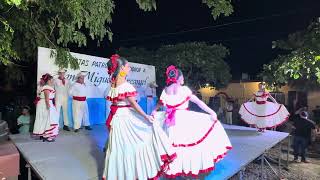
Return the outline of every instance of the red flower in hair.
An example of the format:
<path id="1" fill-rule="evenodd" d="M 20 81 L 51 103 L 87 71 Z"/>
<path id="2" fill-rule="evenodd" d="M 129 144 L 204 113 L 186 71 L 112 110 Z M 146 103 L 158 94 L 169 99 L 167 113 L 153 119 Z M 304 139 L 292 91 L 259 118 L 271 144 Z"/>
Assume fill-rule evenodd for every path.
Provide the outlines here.
<path id="1" fill-rule="evenodd" d="M 112 66 L 110 67 L 108 67 L 108 74 L 110 75 L 116 71 L 118 65 L 117 60 L 117 59 L 121 57 L 117 54 L 115 54 L 111 56 L 110 59 L 112 63 Z"/>
<path id="2" fill-rule="evenodd" d="M 166 80 L 166 84 L 168 84 L 172 82 L 172 83 L 176 83 L 177 82 L 178 74 L 178 70 L 175 66 L 171 65 L 167 68 L 166 73 L 167 78 Z"/>

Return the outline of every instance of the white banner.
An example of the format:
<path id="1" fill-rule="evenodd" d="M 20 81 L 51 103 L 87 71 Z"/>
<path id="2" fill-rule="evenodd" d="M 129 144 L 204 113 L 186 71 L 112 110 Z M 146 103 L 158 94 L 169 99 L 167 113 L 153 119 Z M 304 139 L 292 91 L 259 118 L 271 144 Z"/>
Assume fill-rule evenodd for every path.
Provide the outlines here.
<path id="1" fill-rule="evenodd" d="M 73 83 L 77 74 L 81 71 L 87 71 L 88 73 L 85 79 L 85 84 L 88 86 L 89 90 L 88 98 L 100 98 L 104 97 L 105 90 L 110 84 L 110 80 L 109 76 L 107 72 L 107 63 L 109 59 L 93 56 L 76 53 L 70 53 L 79 60 L 80 69 L 78 70 L 67 69 L 66 76 L 64 76 Z M 139 92 L 143 94 L 148 85 L 152 82 L 156 80 L 155 75 L 155 68 L 154 66 L 135 63 L 130 63 L 131 70 L 127 78 L 127 81 L 136 87 Z M 57 78 L 57 74 L 58 68 L 54 63 L 54 58 L 50 56 L 52 49 L 38 47 L 38 59 L 37 80 L 39 81 L 41 76 L 46 73 L 49 73 L 55 77 L 53 78 Z"/>

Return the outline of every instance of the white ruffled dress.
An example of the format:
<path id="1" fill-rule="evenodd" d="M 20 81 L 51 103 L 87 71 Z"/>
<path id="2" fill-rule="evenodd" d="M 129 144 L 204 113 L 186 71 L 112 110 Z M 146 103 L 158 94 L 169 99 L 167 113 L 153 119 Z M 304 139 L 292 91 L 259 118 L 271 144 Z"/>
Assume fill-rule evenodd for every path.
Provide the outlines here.
<path id="1" fill-rule="evenodd" d="M 270 95 L 268 92 L 262 92 L 258 91 L 258 92 L 254 94 L 255 98 L 255 101 L 243 103 L 240 108 L 239 113 L 241 115 L 241 119 L 248 124 L 260 129 L 270 128 L 274 128 L 282 124 L 288 120 L 290 114 L 289 113 L 286 108 L 283 104 L 279 104 L 267 101 L 267 100 Z"/>
<path id="2" fill-rule="evenodd" d="M 38 136 L 42 136 L 46 138 L 55 138 L 58 134 L 58 130 L 59 124 L 58 126 L 59 120 L 59 116 L 57 112 L 57 110 L 53 103 L 53 99 L 55 96 L 55 91 L 51 86 L 45 85 L 40 89 L 39 100 L 37 103 L 36 108 L 36 117 L 34 125 L 33 134 L 34 135 Z M 50 92 L 49 95 L 49 99 L 50 108 L 48 109 L 46 105 L 44 91 L 47 90 Z"/>
<path id="3" fill-rule="evenodd" d="M 210 115 L 202 113 L 191 111 L 188 110 L 189 100 L 192 94 L 191 90 L 187 87 L 183 86 L 176 95 L 168 95 L 164 90 L 161 95 L 160 100 L 167 109 L 166 112 L 157 112 L 155 115 L 156 120 L 163 123 L 162 125 L 168 134 L 170 139 L 173 143 L 174 149 L 177 154 L 177 158 L 169 165 L 169 169 L 165 173 L 165 177 L 170 178 L 175 178 L 179 176 L 199 177 L 199 175 L 208 173 L 214 169 L 217 162 L 221 160 L 232 147 L 229 139 L 223 127 L 218 120 L 213 119 Z M 174 112 L 175 123 L 169 125 L 165 123 L 167 116 Z"/>
<path id="4" fill-rule="evenodd" d="M 163 130 L 156 121 L 153 125 L 147 121 L 132 108 L 127 100 L 127 97 L 133 97 L 137 95 L 135 88 L 131 84 L 127 83 L 122 84 L 115 88 L 111 88 L 106 99 L 111 101 L 113 105 L 110 113 L 112 118 L 107 121 L 107 125 L 110 129 L 105 161 L 105 166 L 103 174 L 103 179 L 110 180 L 137 180 L 156 179 L 168 168 L 169 163 L 173 161 L 176 156 L 171 143 Z"/>

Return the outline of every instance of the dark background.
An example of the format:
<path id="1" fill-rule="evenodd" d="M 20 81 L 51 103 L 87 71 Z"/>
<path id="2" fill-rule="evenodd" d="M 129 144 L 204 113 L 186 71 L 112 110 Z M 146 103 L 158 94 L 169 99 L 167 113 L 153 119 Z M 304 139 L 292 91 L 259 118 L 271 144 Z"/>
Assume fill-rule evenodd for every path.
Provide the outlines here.
<path id="1" fill-rule="evenodd" d="M 197 41 L 204 41 L 210 43 L 220 43 L 229 48 L 230 54 L 226 60 L 231 68 L 233 79 L 240 79 L 242 73 L 249 73 L 253 78 L 261 69 L 263 64 L 268 63 L 280 53 L 277 49 L 272 49 L 272 41 L 287 38 L 288 34 L 304 29 L 314 20 L 319 16 L 320 0 L 233 0 L 234 12 L 230 17 L 220 17 L 216 20 L 214 20 L 208 7 L 199 0 L 157 0 L 157 10 L 152 12 L 145 12 L 139 9 L 138 6 L 134 0 L 117 0 L 112 22 L 111 27 L 114 35 L 112 44 L 106 39 L 98 48 L 96 40 L 88 43 L 89 47 L 83 48 L 72 47 L 71 50 L 76 52 L 98 56 L 107 57 L 121 46 L 130 47 L 134 46 L 143 47 L 150 49 L 154 49 L 166 44 L 175 44 L 180 42 Z"/>

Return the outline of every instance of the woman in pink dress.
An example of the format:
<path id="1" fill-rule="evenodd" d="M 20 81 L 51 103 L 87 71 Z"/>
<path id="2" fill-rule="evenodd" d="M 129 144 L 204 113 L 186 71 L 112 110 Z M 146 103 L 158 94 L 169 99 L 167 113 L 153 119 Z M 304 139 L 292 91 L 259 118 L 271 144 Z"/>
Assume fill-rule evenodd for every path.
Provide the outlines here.
<path id="1" fill-rule="evenodd" d="M 259 83 L 259 91 L 257 91 L 252 99 L 245 103 L 240 107 L 239 114 L 241 115 L 241 119 L 248 124 L 257 128 L 259 132 L 263 132 L 266 128 L 274 128 L 282 124 L 287 120 L 288 120 L 290 114 L 289 113 L 284 105 L 280 104 L 278 104 L 274 98 L 270 95 L 270 93 L 265 90 L 265 84 L 263 83 Z M 266 100 L 270 99 L 272 102 Z"/>
<path id="2" fill-rule="evenodd" d="M 137 94 L 136 89 L 126 81 L 126 77 L 130 70 L 129 64 L 127 60 L 116 55 L 113 55 L 108 63 L 108 72 L 111 78 L 111 86 L 106 99 L 112 103 L 107 121 L 107 126 L 109 130 L 109 136 L 107 146 L 105 164 L 103 175 L 103 179 L 108 180 L 136 180 L 157 179 L 167 168 L 170 162 L 172 162 L 176 155 L 173 150 L 172 143 L 157 122 L 154 122 L 152 117 L 145 114 L 141 108 L 137 103 L 135 98 Z"/>
<path id="3" fill-rule="evenodd" d="M 153 113 L 155 120 L 163 123 L 163 127 L 167 132 L 177 154 L 177 159 L 170 164 L 168 169 L 165 173 L 165 177 L 169 178 L 173 178 L 180 176 L 198 177 L 208 173 L 214 169 L 217 162 L 221 160 L 232 147 L 228 137 L 224 129 L 218 120 L 216 113 L 203 102 L 197 98 L 187 86 L 183 86 L 184 82 L 184 78 L 181 71 L 174 66 L 168 66 L 166 73 L 167 78 L 166 82 L 167 86 L 163 91 L 160 98 L 160 102 L 157 106 Z M 195 103 L 208 114 L 201 113 L 188 110 L 189 102 L 190 101 Z M 166 110 L 165 112 L 155 112 L 161 105 L 165 106 Z"/>

